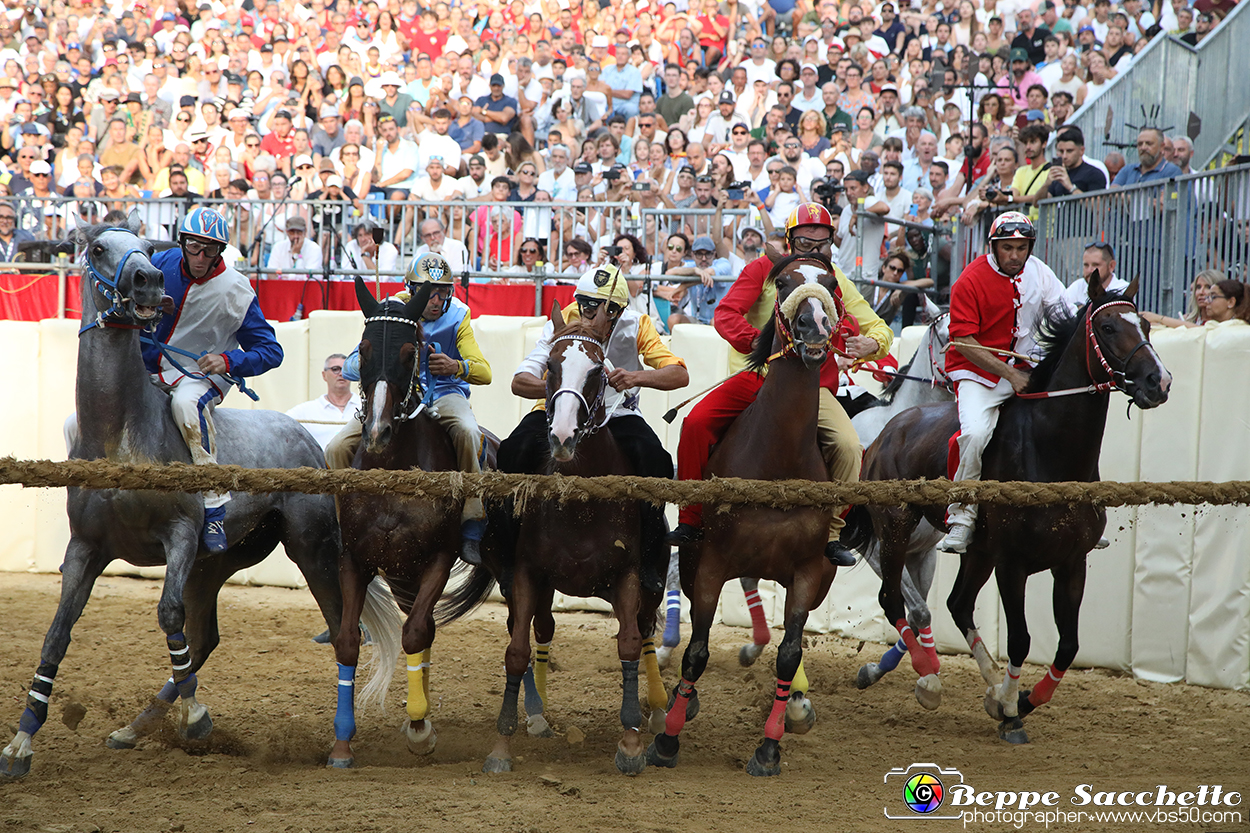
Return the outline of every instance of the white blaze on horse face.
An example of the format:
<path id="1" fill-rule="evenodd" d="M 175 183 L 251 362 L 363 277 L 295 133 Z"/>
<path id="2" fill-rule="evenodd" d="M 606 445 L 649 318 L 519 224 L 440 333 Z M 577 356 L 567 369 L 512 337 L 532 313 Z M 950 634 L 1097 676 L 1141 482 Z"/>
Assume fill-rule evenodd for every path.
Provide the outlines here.
<path id="1" fill-rule="evenodd" d="M 1146 350 L 1155 363 L 1160 377 L 1160 388 L 1163 393 L 1169 392 L 1172 379 L 1172 375 L 1165 367 L 1152 344 L 1147 344 Z M 1146 341 L 1146 335 L 1139 315 L 1134 312 L 1119 312 L 1120 317 L 1136 330 L 1141 340 Z"/>
<path id="2" fill-rule="evenodd" d="M 590 373 L 595 368 L 595 363 L 587 353 L 580 342 L 572 342 L 564 351 L 561 366 L 561 389 L 583 392 Z M 551 429 L 552 438 L 561 444 L 568 444 L 576 433 L 581 400 L 578 396 L 564 395 L 555 399 L 552 412 Z"/>
<path id="3" fill-rule="evenodd" d="M 832 335 L 832 329 L 829 318 L 820 300 L 816 297 L 806 298 L 804 303 L 810 308 L 816 328 L 822 339 L 829 339 Z"/>
<path id="4" fill-rule="evenodd" d="M 801 263 L 796 266 L 795 271 L 802 275 L 805 283 L 819 283 L 819 279 L 828 273 L 821 267 L 808 263 Z"/>
<path id="5" fill-rule="evenodd" d="M 379 380 L 375 385 L 371 400 L 371 410 L 369 430 L 369 437 L 372 442 L 376 440 L 384 417 L 385 411 L 387 391 L 387 384 L 385 380 Z"/>

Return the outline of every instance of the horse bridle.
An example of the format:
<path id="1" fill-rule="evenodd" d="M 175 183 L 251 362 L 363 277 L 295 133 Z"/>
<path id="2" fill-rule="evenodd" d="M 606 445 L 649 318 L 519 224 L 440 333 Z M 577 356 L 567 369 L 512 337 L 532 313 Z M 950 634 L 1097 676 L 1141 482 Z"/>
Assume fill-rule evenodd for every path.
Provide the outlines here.
<path id="1" fill-rule="evenodd" d="M 1085 349 L 1085 357 L 1087 369 L 1091 382 L 1094 378 L 1094 366 L 1091 356 L 1091 351 L 1107 377 L 1106 381 L 1094 383 L 1085 387 L 1017 394 L 1021 399 L 1044 399 L 1079 394 L 1108 393 L 1117 389 L 1131 397 L 1132 393 L 1129 388 L 1135 384 L 1126 377 L 1127 368 L 1137 352 L 1150 344 L 1148 339 L 1144 338 L 1138 342 L 1123 360 L 1111 355 L 1121 366 L 1121 370 L 1115 370 L 1108 361 L 1094 330 L 1094 319 L 1098 314 L 1111 307 L 1125 306 L 1136 312 L 1137 308 L 1133 302 L 1121 299 L 1108 302 L 1090 310 L 1086 316 L 1085 325 L 1086 340 Z"/>
<path id="2" fill-rule="evenodd" d="M 592 435 L 605 425 L 612 415 L 605 410 L 602 422 L 593 423 L 594 414 L 604 405 L 608 383 L 606 348 L 603 343 L 592 337 L 578 334 L 567 334 L 553 339 L 552 347 L 564 341 L 584 342 L 594 345 L 604 357 L 603 361 L 596 363 L 602 379 L 598 394 L 593 402 L 588 401 L 580 390 L 569 387 L 561 386 L 547 398 L 545 409 L 549 432 L 554 417 L 553 408 L 556 399 L 563 394 L 573 395 L 587 414 L 588 426 L 584 427 L 579 426 L 574 432 L 577 437 Z"/>
<path id="3" fill-rule="evenodd" d="M 774 318 L 777 330 L 783 340 L 783 346 L 781 350 L 769 356 L 765 363 L 770 363 L 776 360 L 798 355 L 798 344 L 793 335 L 790 322 L 782 311 L 782 299 L 779 291 L 774 302 Z M 857 357 L 851 355 L 833 344 L 833 334 L 847 315 L 846 308 L 840 297 L 831 291 L 829 295 L 834 301 L 837 318 L 826 344 L 831 351 L 850 359 L 857 360 Z M 798 256 L 792 263 L 804 260 L 814 261 L 822 266 L 826 265 L 819 258 L 807 256 Z"/>
<path id="4" fill-rule="evenodd" d="M 418 347 L 418 355 L 411 374 L 408 388 L 403 398 L 399 403 L 392 418 L 396 422 L 403 422 L 414 418 L 420 413 L 422 402 L 418 401 L 414 402 L 414 397 L 421 393 L 419 378 L 421 357 Z M 367 317 L 364 322 L 366 326 L 372 323 L 379 322 L 383 324 L 382 342 L 386 344 L 388 332 L 387 327 L 390 323 L 400 324 L 413 328 L 415 334 L 420 322 L 405 317 L 383 314 Z M 372 393 L 366 390 L 366 397 Z"/>
<path id="5" fill-rule="evenodd" d="M 125 315 L 123 305 L 134 299 L 122 296 L 119 286 L 123 270 L 130 256 L 144 252 L 138 247 L 131 247 L 121 257 L 111 280 L 94 266 L 90 257 L 89 249 L 83 251 L 83 261 L 85 273 L 92 283 L 92 287 L 110 302 L 110 306 L 102 312 L 98 312 L 93 322 L 82 327 L 79 332 L 80 336 L 87 331 L 96 327 L 108 327 L 126 329 L 153 329 L 160 316 L 154 316 L 152 321 L 142 324 L 136 324 Z M 124 232 L 133 236 L 129 228 L 111 227 L 103 230 Z"/>

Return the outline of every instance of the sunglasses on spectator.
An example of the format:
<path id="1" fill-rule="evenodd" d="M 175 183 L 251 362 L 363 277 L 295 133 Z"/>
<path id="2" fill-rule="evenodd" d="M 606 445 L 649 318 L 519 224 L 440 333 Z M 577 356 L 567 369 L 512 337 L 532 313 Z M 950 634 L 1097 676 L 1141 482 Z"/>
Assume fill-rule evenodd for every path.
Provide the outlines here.
<path id="1" fill-rule="evenodd" d="M 249 141 L 244 144 L 248 147 L 257 147 L 261 146 L 259 141 L 253 142 Z"/>
<path id="2" fill-rule="evenodd" d="M 735 129 L 730 132 L 734 135 L 747 135 L 748 131 L 744 129 Z"/>
<path id="3" fill-rule="evenodd" d="M 530 175 L 532 176 L 536 174 L 536 171 L 533 169 L 523 169 L 518 173 L 525 175 Z"/>
<path id="4" fill-rule="evenodd" d="M 30 173 L 29 176 L 32 177 L 46 177 L 51 176 L 47 173 Z"/>
<path id="5" fill-rule="evenodd" d="M 186 238 L 183 242 L 183 247 L 189 254 L 196 255 L 205 255 L 211 258 L 220 255 L 224 248 L 221 243 L 209 243 L 191 238 Z"/>
<path id="6" fill-rule="evenodd" d="M 185 116 L 181 116 L 176 119 L 176 120 L 180 122 L 189 122 L 190 118 Z"/>
<path id="7" fill-rule="evenodd" d="M 529 248 L 521 248 L 520 251 L 521 254 L 539 254 L 539 249 L 535 247 L 531 247 Z"/>
<path id="8" fill-rule="evenodd" d="M 685 251 L 684 247 L 680 244 L 669 244 L 665 247 L 668 251 L 681 252 Z"/>
<path id="9" fill-rule="evenodd" d="M 1114 251 L 1112 245 L 1108 243 L 1100 241 L 1093 241 L 1086 245 L 1087 249 L 1092 248 L 1104 251 L 1109 258 L 1114 258 Z"/>

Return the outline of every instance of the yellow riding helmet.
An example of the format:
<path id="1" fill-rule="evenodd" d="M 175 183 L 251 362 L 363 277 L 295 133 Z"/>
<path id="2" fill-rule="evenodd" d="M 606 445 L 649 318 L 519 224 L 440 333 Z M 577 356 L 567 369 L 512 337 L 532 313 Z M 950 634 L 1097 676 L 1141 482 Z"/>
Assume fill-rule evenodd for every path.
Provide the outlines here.
<path id="1" fill-rule="evenodd" d="M 610 263 L 590 269 L 578 280 L 575 289 L 575 298 L 584 298 L 589 300 L 608 301 L 610 310 L 614 306 L 622 309 L 628 305 L 630 297 L 626 279 L 618 267 Z"/>

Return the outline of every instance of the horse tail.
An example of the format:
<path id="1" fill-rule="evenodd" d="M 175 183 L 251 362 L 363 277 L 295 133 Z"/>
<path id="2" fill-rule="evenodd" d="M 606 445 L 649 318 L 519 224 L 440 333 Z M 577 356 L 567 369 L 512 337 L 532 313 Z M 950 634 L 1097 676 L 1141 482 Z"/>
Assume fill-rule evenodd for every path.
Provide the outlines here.
<path id="1" fill-rule="evenodd" d="M 841 543 L 864 554 L 875 539 L 875 532 L 872 521 L 871 515 L 866 505 L 853 505 L 845 519 L 845 525 L 840 535 Z"/>
<path id="2" fill-rule="evenodd" d="M 496 584 L 496 579 L 489 569 L 478 564 L 469 570 L 467 579 L 461 581 L 455 589 L 444 595 L 435 608 L 436 625 L 442 626 L 459 619 L 486 601 Z M 453 576 L 458 578 L 462 573 L 458 570 Z"/>
<path id="3" fill-rule="evenodd" d="M 368 587 L 360 619 L 374 646 L 365 668 L 371 675 L 361 691 L 362 703 L 376 701 L 380 709 L 385 710 L 385 700 L 402 648 L 401 634 L 404 618 L 387 582 L 379 576 L 374 576 Z"/>

